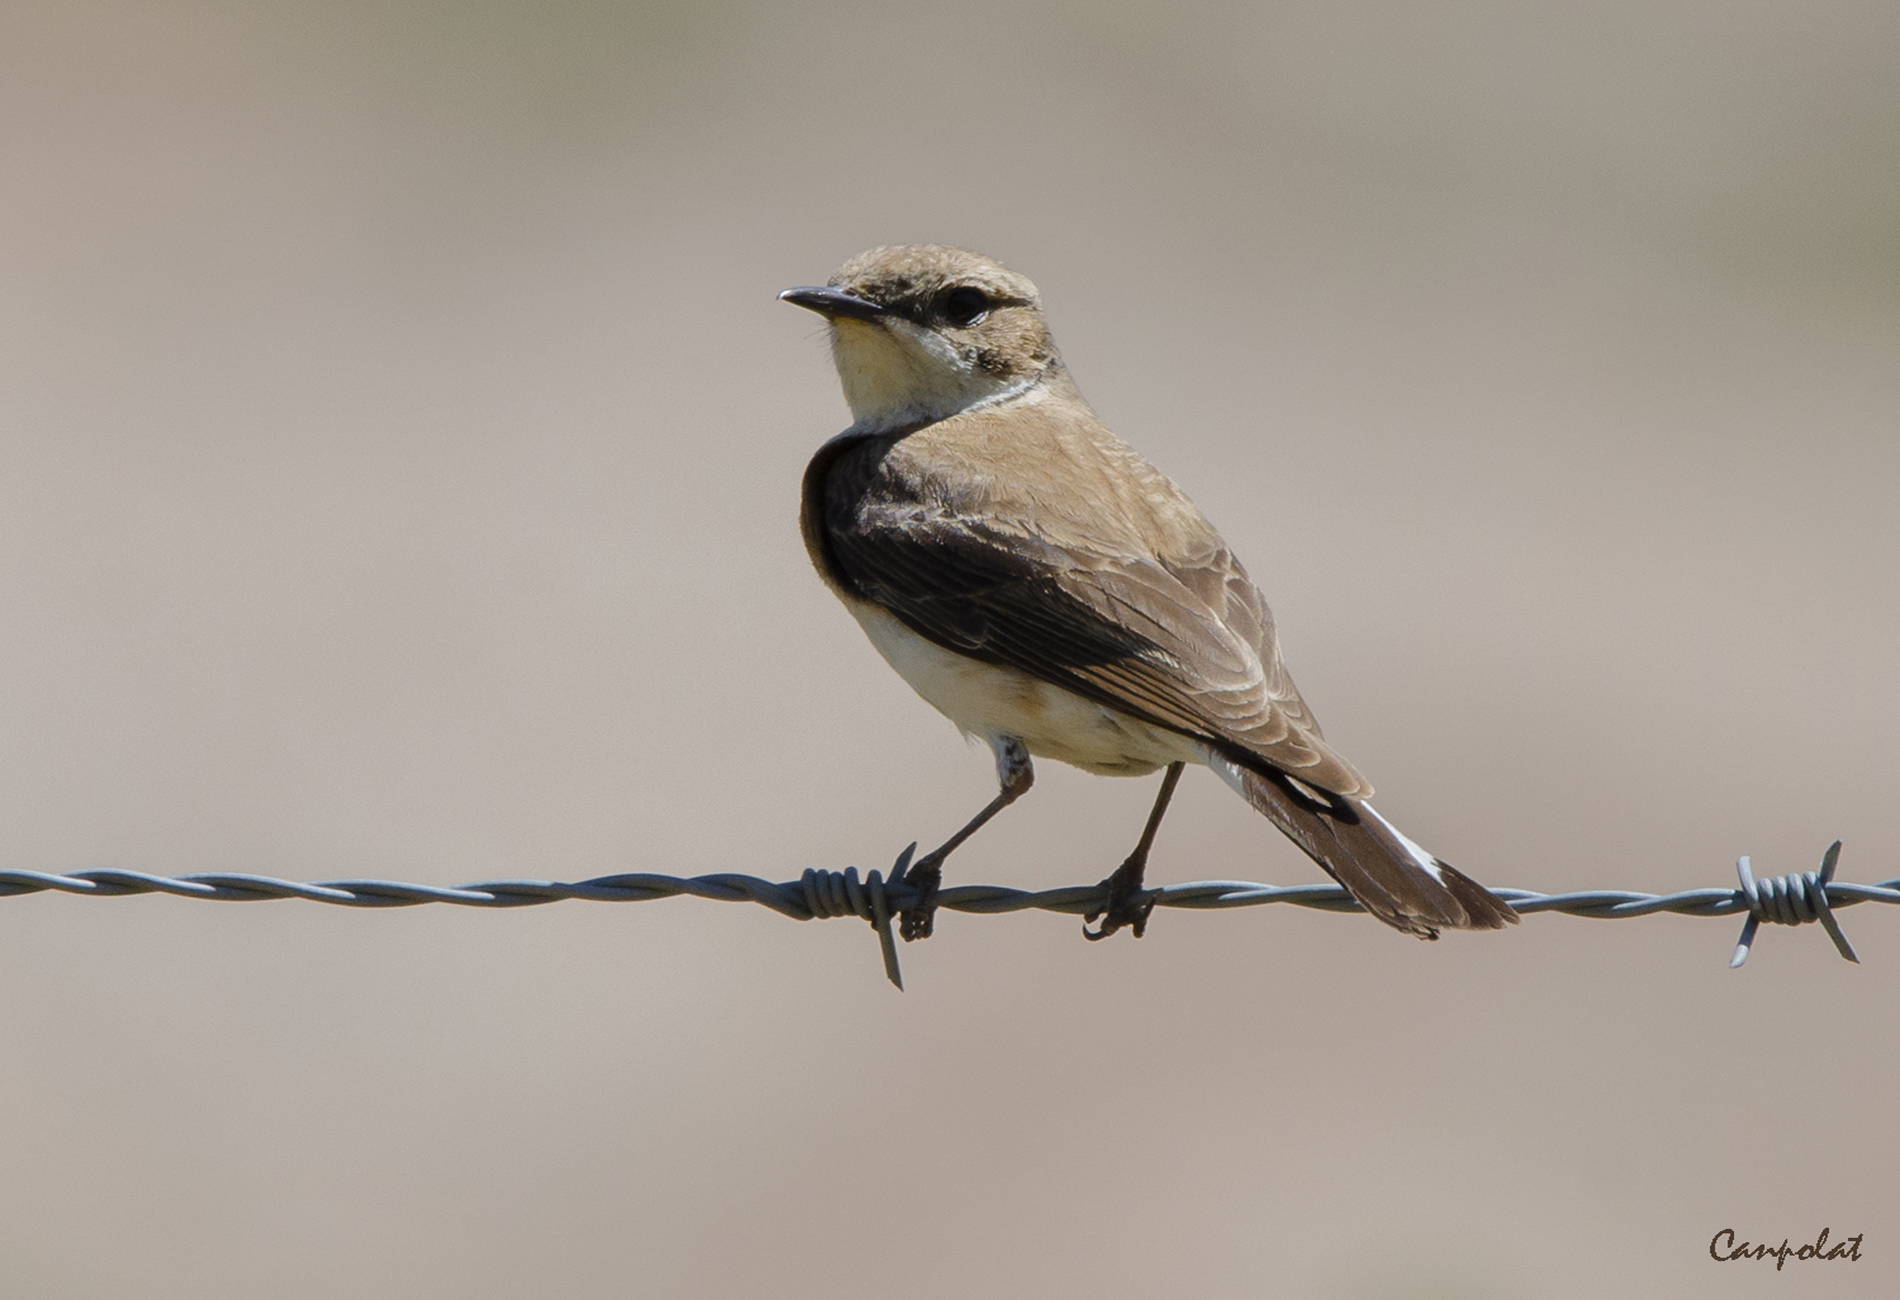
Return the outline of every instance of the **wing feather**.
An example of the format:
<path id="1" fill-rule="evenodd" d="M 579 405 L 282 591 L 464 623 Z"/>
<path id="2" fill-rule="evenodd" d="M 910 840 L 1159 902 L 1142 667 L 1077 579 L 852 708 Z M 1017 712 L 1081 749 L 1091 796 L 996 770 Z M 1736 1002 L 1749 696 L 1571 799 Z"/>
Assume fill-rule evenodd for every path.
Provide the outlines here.
<path id="1" fill-rule="evenodd" d="M 863 597 L 882 605 L 922 636 L 971 657 L 1014 667 L 1086 698 L 1201 741 L 1250 766 L 1264 763 L 1337 795 L 1362 799 L 1371 788 L 1349 763 L 1331 750 L 1280 662 L 1266 603 L 1215 531 L 1202 520 L 1186 555 L 1161 556 L 1127 544 L 1127 529 L 1062 527 L 1055 536 L 1031 533 L 1006 512 L 956 508 L 891 451 L 895 442 L 878 440 L 842 455 L 824 490 L 825 548 L 838 577 Z"/>

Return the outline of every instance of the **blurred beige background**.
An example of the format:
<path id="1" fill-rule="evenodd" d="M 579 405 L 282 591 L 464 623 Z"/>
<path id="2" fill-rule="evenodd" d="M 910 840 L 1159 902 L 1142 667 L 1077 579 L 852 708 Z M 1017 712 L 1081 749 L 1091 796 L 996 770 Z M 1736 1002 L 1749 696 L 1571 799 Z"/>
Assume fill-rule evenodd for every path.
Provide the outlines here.
<path id="1" fill-rule="evenodd" d="M 1900 11 L 1891 4 L 1034 5 L 36 4 L 0 6 L 0 864 L 421 880 L 885 866 L 906 841 L 940 839 L 991 791 L 991 767 L 889 672 L 808 569 L 794 524 L 803 461 L 846 418 L 816 320 L 771 298 L 875 243 L 938 240 L 984 249 L 1037 280 L 1080 385 L 1110 423 L 1193 492 L 1269 592 L 1304 693 L 1407 830 L 1488 883 L 1541 888 L 1726 886 L 1740 852 L 1768 871 L 1805 870 L 1838 835 L 1846 880 L 1900 876 Z M 1281 909 L 1158 916 L 1145 940 L 1085 945 L 1071 917 L 945 918 L 892 992 L 867 929 L 706 902 L 395 912 L 40 895 L 0 902 L 0 1292 L 9 1297 L 1313 1296 L 1325 1298 L 1893 1295 L 1900 1286 L 1899 913 L 1863 906 L 1843 915 L 1864 965 L 1842 963 L 1817 928 L 1766 931 L 1745 970 L 1726 970 L 1735 920 L 1531 918 L 1514 933 L 1416 944 L 1366 920 Z M 1048 886 L 1096 881 L 1128 850 L 1154 789 L 1043 766 L 1036 793 L 954 859 L 952 880 Z M 1153 877 L 1316 881 L 1319 872 L 1205 773 L 1191 773 L 1158 848 Z M 1859 1265 L 1714 1264 L 1711 1235 L 1807 1238 L 1865 1233 Z"/>

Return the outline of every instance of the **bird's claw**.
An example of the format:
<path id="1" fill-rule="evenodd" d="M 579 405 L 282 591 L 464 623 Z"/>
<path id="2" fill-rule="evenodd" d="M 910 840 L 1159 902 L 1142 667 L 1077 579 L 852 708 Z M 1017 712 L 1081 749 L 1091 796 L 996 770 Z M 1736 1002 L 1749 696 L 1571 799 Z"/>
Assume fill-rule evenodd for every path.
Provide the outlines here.
<path id="1" fill-rule="evenodd" d="M 917 892 L 914 901 L 899 912 L 899 933 L 906 942 L 927 938 L 933 933 L 936 898 L 941 880 L 941 859 L 934 853 L 914 864 L 902 864 L 893 874 L 890 883 L 894 885 L 907 885 Z"/>
<path id="2" fill-rule="evenodd" d="M 1141 938 L 1156 901 L 1153 893 L 1142 888 L 1141 880 L 1145 863 L 1132 859 L 1099 884 L 1110 892 L 1105 908 L 1085 914 L 1084 936 L 1091 941 L 1098 941 L 1126 927 L 1131 929 L 1135 938 Z M 1092 930 L 1087 927 L 1101 917 L 1100 927 Z"/>

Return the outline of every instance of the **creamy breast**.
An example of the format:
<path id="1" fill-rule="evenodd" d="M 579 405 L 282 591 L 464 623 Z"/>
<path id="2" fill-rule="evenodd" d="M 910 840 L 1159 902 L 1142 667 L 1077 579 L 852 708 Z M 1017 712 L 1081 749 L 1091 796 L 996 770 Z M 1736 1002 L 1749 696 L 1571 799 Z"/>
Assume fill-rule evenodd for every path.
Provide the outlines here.
<path id="1" fill-rule="evenodd" d="M 1140 776 L 1177 761 L 1205 763 L 1207 749 L 1188 738 L 1125 715 L 1015 669 L 965 657 L 920 636 L 884 608 L 855 598 L 844 601 L 884 659 L 920 696 L 969 735 L 989 741 L 999 736 L 1015 736 L 1034 756 L 1058 760 L 1098 775 Z"/>

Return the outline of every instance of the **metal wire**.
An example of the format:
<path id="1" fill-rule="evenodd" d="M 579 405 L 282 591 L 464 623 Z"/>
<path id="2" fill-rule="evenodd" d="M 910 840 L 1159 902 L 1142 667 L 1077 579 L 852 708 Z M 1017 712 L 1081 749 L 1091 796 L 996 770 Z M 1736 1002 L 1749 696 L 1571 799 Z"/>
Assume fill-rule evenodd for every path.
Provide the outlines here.
<path id="1" fill-rule="evenodd" d="M 567 900 L 635 902 L 683 895 L 728 902 L 753 902 L 798 920 L 852 916 L 867 920 L 878 933 L 887 976 L 899 989 L 903 987 L 890 920 L 918 895 L 904 880 L 915 844 L 899 855 L 889 879 L 875 869 L 861 880 L 855 867 L 839 872 L 809 869 L 796 881 L 778 883 L 745 874 L 723 873 L 686 878 L 645 873 L 611 875 L 578 882 L 506 879 L 447 887 L 378 880 L 345 879 L 303 883 L 242 873 L 214 873 L 169 877 L 109 869 L 60 874 L 0 869 L 0 897 L 52 891 L 95 897 L 157 893 L 217 901 L 296 899 L 350 907 L 385 908 L 437 903 L 496 908 L 532 906 Z M 1503 888 L 1490 891 L 1520 914 L 1554 912 L 1599 919 L 1619 919 L 1663 913 L 1696 916 L 1748 915 L 1730 967 L 1743 964 L 1760 922 L 1791 925 L 1820 921 L 1845 959 L 1859 961 L 1834 918 L 1834 910 L 1866 902 L 1900 904 L 1900 877 L 1869 886 L 1832 879 L 1841 846 L 1837 840 L 1825 853 L 1820 870 L 1755 881 L 1748 857 L 1738 860 L 1739 889 L 1706 888 L 1661 895 L 1607 889 L 1558 894 Z M 1326 912 L 1363 911 L 1343 888 L 1330 884 L 1280 886 L 1238 881 L 1205 881 L 1163 886 L 1147 891 L 1157 907 L 1207 910 L 1285 903 Z M 956 912 L 988 914 L 1035 910 L 1082 915 L 1104 908 L 1109 891 L 1101 884 L 1032 891 L 985 885 L 947 886 L 937 893 L 936 905 Z"/>

